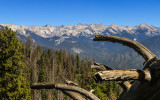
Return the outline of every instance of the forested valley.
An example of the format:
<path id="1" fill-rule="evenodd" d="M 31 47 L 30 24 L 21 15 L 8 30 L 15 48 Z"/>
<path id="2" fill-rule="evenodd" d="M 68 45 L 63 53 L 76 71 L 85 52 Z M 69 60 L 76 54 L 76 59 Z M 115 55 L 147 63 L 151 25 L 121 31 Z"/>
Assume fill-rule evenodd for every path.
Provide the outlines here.
<path id="1" fill-rule="evenodd" d="M 39 45 L 34 43 L 30 36 L 29 35 L 27 40 L 24 44 L 17 38 L 18 34 L 7 27 L 3 29 L 0 29 L 0 96 L 1 100 L 31 100 L 29 99 L 36 100 L 70 100 L 70 98 L 59 90 L 51 89 L 47 89 L 33 90 L 30 88 L 31 84 L 35 83 L 36 82 L 44 82 L 65 83 L 65 80 L 70 80 L 77 83 L 79 87 L 80 87 L 89 91 L 93 89 L 93 93 L 102 100 L 106 100 L 106 98 L 113 100 L 121 93 L 122 89 L 114 82 L 109 81 L 107 82 L 95 82 L 93 76 L 96 71 L 93 69 L 91 69 L 91 65 L 95 62 L 97 62 L 92 58 L 88 57 L 84 58 L 82 58 L 77 54 L 72 54 L 69 52 L 65 50 L 45 49 Z"/>

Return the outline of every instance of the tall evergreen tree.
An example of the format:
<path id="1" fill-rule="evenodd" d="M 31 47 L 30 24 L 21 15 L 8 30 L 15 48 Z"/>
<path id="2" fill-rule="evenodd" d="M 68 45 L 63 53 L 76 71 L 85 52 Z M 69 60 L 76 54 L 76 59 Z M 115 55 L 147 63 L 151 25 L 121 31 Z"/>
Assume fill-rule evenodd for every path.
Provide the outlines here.
<path id="1" fill-rule="evenodd" d="M 78 54 L 76 56 L 76 66 L 77 72 L 75 73 L 80 73 L 80 58 Z"/>
<path id="2" fill-rule="evenodd" d="M 31 60 L 31 59 L 33 51 L 33 41 L 30 35 L 27 37 L 26 48 L 26 57 L 30 58 L 29 59 L 30 62 Z"/>
<path id="3" fill-rule="evenodd" d="M 29 83 L 26 79 L 26 75 L 24 74 L 23 73 L 25 66 L 25 65 L 22 60 L 23 60 L 24 56 L 22 52 L 23 48 L 22 44 L 20 42 L 18 38 L 17 40 L 17 34 L 16 32 L 11 30 L 12 29 L 5 28 L 0 30 L 0 96 L 1 100 L 20 100 L 24 99 L 28 100 L 31 99 L 30 94 L 30 87 Z"/>

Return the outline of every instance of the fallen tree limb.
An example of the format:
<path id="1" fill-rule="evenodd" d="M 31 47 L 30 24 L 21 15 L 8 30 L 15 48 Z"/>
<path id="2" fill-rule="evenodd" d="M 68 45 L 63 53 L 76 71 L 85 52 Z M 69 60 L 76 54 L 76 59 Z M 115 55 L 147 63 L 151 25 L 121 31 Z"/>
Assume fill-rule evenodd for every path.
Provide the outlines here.
<path id="1" fill-rule="evenodd" d="M 131 69 L 129 70 L 116 70 L 102 71 L 96 73 L 95 75 L 95 79 L 99 81 L 112 81 L 112 80 L 116 81 L 120 81 L 135 80 L 139 80 L 143 81 L 145 80 L 149 81 L 151 80 L 151 76 L 149 71 L 147 70 L 139 70 Z"/>
<path id="2" fill-rule="evenodd" d="M 31 89 L 52 89 L 54 88 L 60 90 L 64 91 L 62 90 L 70 91 L 74 92 L 79 93 L 92 100 L 101 100 L 92 93 L 79 87 L 75 86 L 70 86 L 65 84 L 55 83 L 34 83 L 31 87 Z"/>
<path id="3" fill-rule="evenodd" d="M 93 63 L 95 64 L 91 65 L 91 68 L 94 69 L 101 71 L 112 70 L 114 70 L 112 68 L 106 65 L 101 64 L 97 63 Z M 126 89 L 128 91 L 130 89 L 131 85 L 132 84 L 128 81 L 124 81 L 122 82 L 118 82 L 118 83 L 122 88 L 125 92 Z M 96 77 L 94 78 L 98 81 L 96 78 Z"/>

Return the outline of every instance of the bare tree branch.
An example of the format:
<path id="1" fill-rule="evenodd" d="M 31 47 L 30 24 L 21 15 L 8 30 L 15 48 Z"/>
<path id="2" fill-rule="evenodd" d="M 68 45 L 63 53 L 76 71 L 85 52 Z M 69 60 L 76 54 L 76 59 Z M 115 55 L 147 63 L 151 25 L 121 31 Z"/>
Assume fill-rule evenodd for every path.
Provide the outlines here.
<path id="1" fill-rule="evenodd" d="M 101 81 L 103 80 L 107 81 L 105 80 L 109 81 L 113 80 L 117 81 L 121 81 L 134 80 L 144 80 L 142 81 L 146 80 L 149 81 L 151 80 L 151 76 L 149 71 L 147 70 L 141 70 L 132 69 L 128 70 L 116 70 L 102 71 L 96 73 L 95 76 L 96 79 Z"/>
<path id="2" fill-rule="evenodd" d="M 146 62 L 156 57 L 155 54 L 154 54 L 144 46 L 140 43 L 136 41 L 128 39 L 128 38 L 114 36 L 106 35 L 96 35 L 94 39 L 94 41 L 107 41 L 120 43 L 127 46 L 132 48 L 146 60 Z"/>
<path id="3" fill-rule="evenodd" d="M 65 90 L 66 91 L 70 91 L 79 93 L 92 100 L 101 100 L 99 98 L 94 95 L 94 94 L 79 87 L 75 86 L 70 86 L 65 84 L 55 83 L 34 83 L 31 87 L 31 89 L 53 89 L 53 88 L 64 91 Z"/>

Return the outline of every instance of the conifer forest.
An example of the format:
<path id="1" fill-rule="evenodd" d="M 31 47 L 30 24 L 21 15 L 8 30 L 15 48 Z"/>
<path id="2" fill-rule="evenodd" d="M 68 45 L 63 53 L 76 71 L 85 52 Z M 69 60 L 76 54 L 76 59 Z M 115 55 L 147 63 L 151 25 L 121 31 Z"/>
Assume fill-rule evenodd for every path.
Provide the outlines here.
<path id="1" fill-rule="evenodd" d="M 100 99 L 103 100 L 115 100 L 119 96 L 122 91 L 121 87 L 115 82 L 110 81 L 100 82 L 96 82 L 93 77 L 96 71 L 95 69 L 91 69 L 91 65 L 97 62 L 92 58 L 88 57 L 82 58 L 77 54 L 73 54 L 65 50 L 59 49 L 61 50 L 50 49 L 42 47 L 39 45 L 34 43 L 31 37 L 29 35 L 25 43 L 20 41 L 17 37 L 17 33 L 6 27 L 7 28 L 0 29 L 0 99 L 3 100 L 71 100 L 71 98 L 67 95 L 67 91 L 63 91 L 55 89 L 31 89 L 31 85 L 34 83 L 41 83 L 45 82 L 52 83 L 59 83 L 66 84 L 66 80 L 74 82 L 80 87 L 88 91 L 90 91 Z"/>

